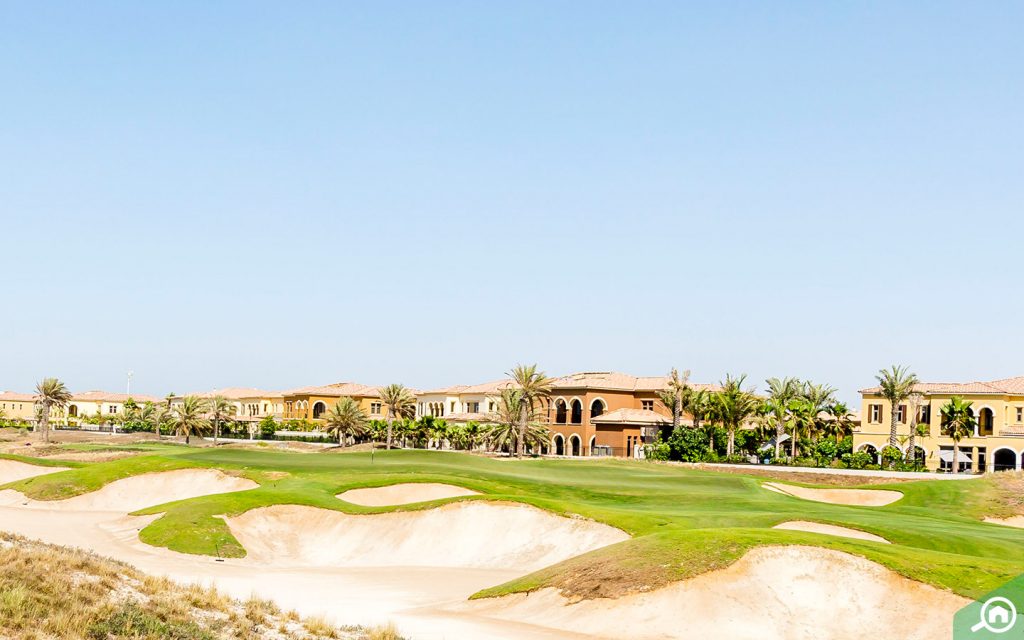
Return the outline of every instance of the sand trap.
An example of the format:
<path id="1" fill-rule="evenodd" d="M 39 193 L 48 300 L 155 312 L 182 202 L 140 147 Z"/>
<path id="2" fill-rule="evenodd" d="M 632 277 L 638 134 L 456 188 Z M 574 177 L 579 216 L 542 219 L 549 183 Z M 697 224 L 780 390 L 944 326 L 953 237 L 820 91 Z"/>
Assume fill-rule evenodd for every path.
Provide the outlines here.
<path id="1" fill-rule="evenodd" d="M 479 495 L 479 493 L 465 488 L 452 485 L 437 483 L 401 483 L 382 487 L 353 489 L 336 496 L 347 502 L 358 505 L 372 507 L 395 506 L 464 496 Z"/>
<path id="2" fill-rule="evenodd" d="M 787 521 L 779 524 L 772 528 L 779 529 L 800 531 L 872 541 L 886 544 L 890 544 L 889 541 L 879 536 L 858 530 L 835 525 L 805 521 Z"/>
<path id="3" fill-rule="evenodd" d="M 764 482 L 761 487 L 775 492 L 807 500 L 833 504 L 859 506 L 883 506 L 895 502 L 904 496 L 901 492 L 889 490 L 841 489 L 814 489 L 773 482 Z"/>
<path id="4" fill-rule="evenodd" d="M 68 469 L 65 467 L 58 467 L 34 465 L 11 460 L 0 459 L 0 485 L 24 479 L 59 472 Z"/>
<path id="5" fill-rule="evenodd" d="M 95 491 L 64 500 L 42 501 L 27 499 L 22 493 L 11 490 L 0 491 L 0 505 L 16 505 L 34 509 L 80 511 L 110 511 L 127 513 L 148 507 L 190 498 L 252 489 L 260 485 L 250 480 L 229 475 L 218 470 L 208 469 L 187 469 L 138 475 L 112 482 Z"/>
<path id="6" fill-rule="evenodd" d="M 996 518 L 988 517 L 984 518 L 984 522 L 1019 528 L 1024 528 L 1024 515 L 1017 516 L 1013 516 L 1008 518 Z"/>
<path id="7" fill-rule="evenodd" d="M 231 531 L 246 550 L 250 559 L 273 566 L 360 567 L 379 566 L 512 569 L 526 573 L 628 538 L 623 531 L 589 520 L 563 517 L 526 505 L 473 501 L 455 503 L 428 510 L 367 515 L 352 515 L 330 510 L 294 505 L 278 505 L 251 510 L 239 516 L 226 519 Z"/>
<path id="8" fill-rule="evenodd" d="M 816 547 L 789 546 L 755 548 L 730 567 L 650 592 L 613 599 L 585 600 L 572 605 L 554 589 L 452 605 L 453 610 L 505 620 L 529 620 L 533 623 L 603 638 L 629 638 L 633 640 L 715 638 L 735 640 L 862 640 L 866 637 L 921 639 L 949 638 L 953 614 L 971 601 L 903 577 L 878 564 L 856 556 Z"/>

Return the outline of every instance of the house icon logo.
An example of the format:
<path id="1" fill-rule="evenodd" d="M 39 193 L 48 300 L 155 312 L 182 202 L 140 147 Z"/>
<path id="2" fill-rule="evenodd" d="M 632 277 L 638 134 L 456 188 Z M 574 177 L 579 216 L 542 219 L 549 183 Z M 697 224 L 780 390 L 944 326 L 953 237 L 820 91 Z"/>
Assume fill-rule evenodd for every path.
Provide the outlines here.
<path id="1" fill-rule="evenodd" d="M 1016 622 L 1017 614 L 1015 605 L 1007 598 L 996 596 L 985 601 L 980 612 L 980 620 L 970 628 L 972 632 L 976 633 L 984 629 L 994 634 L 1001 634 L 1010 631 Z"/>
<path id="2" fill-rule="evenodd" d="M 956 614 L 953 621 L 954 640 L 980 640 L 988 638 L 1018 639 L 1024 636 L 1024 616 L 1018 614 L 1024 609 L 1024 576 L 1019 576 L 959 610 Z"/>

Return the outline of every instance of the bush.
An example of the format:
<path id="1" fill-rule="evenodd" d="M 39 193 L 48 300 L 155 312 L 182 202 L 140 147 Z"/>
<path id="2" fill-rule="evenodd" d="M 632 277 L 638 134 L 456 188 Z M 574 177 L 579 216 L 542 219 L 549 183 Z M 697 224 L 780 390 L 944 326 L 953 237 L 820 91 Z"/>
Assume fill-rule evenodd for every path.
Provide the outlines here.
<path id="1" fill-rule="evenodd" d="M 669 444 L 663 441 L 662 441 L 660 433 L 656 437 L 655 442 L 645 447 L 645 455 L 647 459 L 658 461 L 666 461 L 670 459 L 671 448 Z"/>
<path id="2" fill-rule="evenodd" d="M 848 469 L 866 469 L 870 465 L 872 465 L 873 459 L 871 455 L 863 451 L 858 452 L 848 453 L 842 456 L 842 461 Z"/>
<path id="3" fill-rule="evenodd" d="M 276 431 L 278 427 L 277 423 L 272 416 L 266 416 L 259 422 L 258 426 L 259 434 L 261 439 L 273 439 Z"/>
<path id="4" fill-rule="evenodd" d="M 881 455 L 883 466 L 890 468 L 894 468 L 895 466 L 903 461 L 903 453 L 898 448 L 891 445 L 888 445 L 882 449 Z"/>

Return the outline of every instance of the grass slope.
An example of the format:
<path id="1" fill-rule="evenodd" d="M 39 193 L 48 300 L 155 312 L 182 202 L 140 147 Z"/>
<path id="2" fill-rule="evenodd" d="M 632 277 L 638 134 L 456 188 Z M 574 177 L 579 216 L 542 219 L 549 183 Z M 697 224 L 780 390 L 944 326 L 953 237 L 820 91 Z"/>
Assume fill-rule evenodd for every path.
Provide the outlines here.
<path id="1" fill-rule="evenodd" d="M 307 505 L 357 514 L 429 508 L 440 502 L 391 508 L 367 508 L 343 502 L 334 496 L 348 489 L 404 482 L 443 482 L 467 487 L 485 495 L 457 498 L 517 501 L 564 514 L 578 514 L 625 530 L 633 539 L 572 559 L 478 594 L 483 597 L 556 585 L 571 597 L 611 596 L 651 588 L 729 565 L 754 546 L 772 544 L 810 544 L 861 555 L 909 577 L 973 598 L 1024 572 L 1024 561 L 1020 552 L 1024 531 L 980 522 L 980 517 L 992 513 L 1002 499 L 996 480 L 905 482 L 870 486 L 901 491 L 905 498 L 887 507 L 852 507 L 806 501 L 761 489 L 767 478 L 626 461 L 497 460 L 452 453 L 417 451 L 335 454 L 225 448 L 190 449 L 177 446 L 145 445 L 144 455 L 88 465 L 7 485 L 37 499 L 56 499 L 91 491 L 111 481 L 142 473 L 192 467 L 216 467 L 260 482 L 260 488 L 158 505 L 140 512 L 165 514 L 140 533 L 142 541 L 181 552 L 238 557 L 245 553 L 218 515 L 236 515 L 253 508 L 277 504 Z M 892 541 L 891 545 L 770 528 L 786 520 L 811 520 L 864 530 Z"/>

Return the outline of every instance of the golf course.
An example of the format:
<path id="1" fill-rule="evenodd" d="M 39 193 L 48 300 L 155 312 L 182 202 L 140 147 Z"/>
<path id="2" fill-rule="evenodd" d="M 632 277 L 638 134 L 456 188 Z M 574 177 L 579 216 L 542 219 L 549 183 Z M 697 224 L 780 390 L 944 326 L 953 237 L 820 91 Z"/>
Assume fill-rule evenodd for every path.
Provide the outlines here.
<path id="1" fill-rule="evenodd" d="M 1024 572 L 1024 529 L 983 521 L 1021 515 L 1001 474 L 962 481 L 813 476 L 742 467 L 720 470 L 622 460 L 505 459 L 425 450 L 299 452 L 256 446 L 189 447 L 162 443 L 118 445 L 70 444 L 44 458 L 6 453 L 0 460 L 0 521 L 0 530 L 99 553 L 177 581 L 210 584 L 240 598 L 255 593 L 306 615 L 324 616 L 340 624 L 395 624 L 407 638 L 492 637 L 496 638 L 699 637 L 727 628 L 721 637 L 811 637 L 823 627 L 830 638 L 879 634 L 909 638 L 947 637 L 953 613 L 966 603 Z M 81 453 L 106 451 L 118 454 L 105 461 L 86 461 Z"/>

